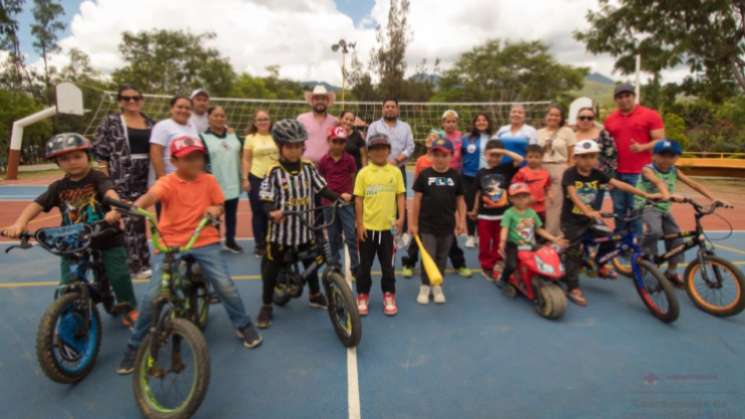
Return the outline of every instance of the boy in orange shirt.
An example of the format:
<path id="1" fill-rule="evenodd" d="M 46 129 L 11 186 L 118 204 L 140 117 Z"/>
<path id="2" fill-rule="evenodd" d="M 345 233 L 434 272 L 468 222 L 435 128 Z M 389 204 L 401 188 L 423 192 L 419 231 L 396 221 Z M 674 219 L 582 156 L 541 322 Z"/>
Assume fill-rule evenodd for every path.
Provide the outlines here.
<path id="1" fill-rule="evenodd" d="M 158 226 L 163 242 L 171 246 L 185 245 L 205 215 L 219 218 L 224 212 L 223 206 L 224 198 L 220 187 L 215 178 L 203 171 L 205 148 L 200 139 L 183 136 L 172 139 L 170 147 L 171 160 L 177 172 L 161 177 L 149 191 L 135 202 L 135 207 L 148 208 L 159 202 L 163 205 Z M 259 346 L 262 340 L 245 309 L 243 302 L 228 272 L 227 265 L 221 251 L 219 231 L 213 226 L 206 226 L 189 253 L 196 260 L 206 278 L 218 295 L 229 316 L 237 335 L 249 349 Z M 148 330 L 152 316 L 153 301 L 159 294 L 161 277 L 160 272 L 161 267 L 159 263 L 154 270 L 146 296 L 141 300 L 139 310 L 140 314 L 128 343 L 128 348 L 117 372 L 121 374 L 128 374 L 133 371 L 137 349 Z"/>
<path id="2" fill-rule="evenodd" d="M 532 200 L 530 206 L 538 215 L 544 225 L 546 221 L 546 196 L 550 183 L 550 173 L 542 166 L 543 152 L 542 146 L 534 145 L 529 145 L 526 149 L 526 160 L 527 164 L 519 170 L 512 179 L 512 183 L 524 183 L 528 186 Z"/>

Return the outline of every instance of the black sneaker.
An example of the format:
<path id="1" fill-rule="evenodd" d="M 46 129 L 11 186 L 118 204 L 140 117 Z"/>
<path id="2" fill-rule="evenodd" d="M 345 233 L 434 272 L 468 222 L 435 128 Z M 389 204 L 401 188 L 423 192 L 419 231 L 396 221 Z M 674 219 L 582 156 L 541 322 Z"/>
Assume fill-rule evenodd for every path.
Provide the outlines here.
<path id="1" fill-rule="evenodd" d="M 254 255 L 258 257 L 263 257 L 266 253 L 266 246 L 264 245 L 260 246 L 256 246 L 254 250 Z"/>
<path id="2" fill-rule="evenodd" d="M 134 372 L 134 366 L 136 359 L 137 352 L 137 348 L 128 345 L 123 358 L 119 366 L 116 371 L 118 375 L 128 375 Z"/>
<path id="3" fill-rule="evenodd" d="M 223 249 L 229 252 L 236 254 L 242 254 L 243 252 L 243 248 L 234 241 L 228 241 L 230 242 L 225 242 Z"/>
<path id="4" fill-rule="evenodd" d="M 259 334 L 253 324 L 249 323 L 248 325 L 243 328 L 236 331 L 236 336 L 243 340 L 243 344 L 245 348 L 252 349 L 262 345 L 263 339 Z"/>
<path id="5" fill-rule="evenodd" d="M 262 306 L 258 315 L 256 325 L 260 329 L 266 329 L 270 327 L 272 322 L 273 312 L 273 307 L 270 305 L 262 305 Z"/>
<path id="6" fill-rule="evenodd" d="M 328 305 L 326 298 L 322 293 L 318 292 L 318 293 L 309 295 L 309 303 L 311 307 L 322 309 L 326 309 Z"/>

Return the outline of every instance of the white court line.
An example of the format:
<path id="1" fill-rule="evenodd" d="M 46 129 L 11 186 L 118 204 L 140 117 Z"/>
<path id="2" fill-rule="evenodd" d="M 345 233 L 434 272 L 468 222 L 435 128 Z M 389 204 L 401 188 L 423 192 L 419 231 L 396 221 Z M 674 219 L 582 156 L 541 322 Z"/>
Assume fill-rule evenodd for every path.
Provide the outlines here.
<path id="1" fill-rule="evenodd" d="M 356 347 L 347 348 L 347 379 L 348 401 L 348 415 L 349 419 L 361 419 L 361 414 L 358 373 L 357 354 Z M 345 244 L 344 249 L 345 264 L 344 265 L 345 277 L 348 285 L 352 290 L 352 277 L 350 269 L 350 262 L 348 249 Z"/>

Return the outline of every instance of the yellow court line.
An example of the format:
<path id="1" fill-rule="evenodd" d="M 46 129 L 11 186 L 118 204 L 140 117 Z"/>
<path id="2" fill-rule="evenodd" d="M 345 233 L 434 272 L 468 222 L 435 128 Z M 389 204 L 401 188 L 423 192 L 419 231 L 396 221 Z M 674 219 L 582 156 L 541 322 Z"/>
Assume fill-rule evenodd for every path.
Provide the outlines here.
<path id="1" fill-rule="evenodd" d="M 745 255 L 745 250 L 743 250 L 727 246 L 719 244 L 715 244 L 715 247 L 718 248 L 732 252 L 740 254 Z"/>

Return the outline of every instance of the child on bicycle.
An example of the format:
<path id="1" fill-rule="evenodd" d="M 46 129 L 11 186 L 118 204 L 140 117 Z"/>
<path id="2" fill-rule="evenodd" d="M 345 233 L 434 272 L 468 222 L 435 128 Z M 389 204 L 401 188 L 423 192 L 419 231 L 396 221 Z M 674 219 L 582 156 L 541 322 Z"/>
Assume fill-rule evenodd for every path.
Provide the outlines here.
<path id="1" fill-rule="evenodd" d="M 333 202 L 341 197 L 351 201 L 351 194 L 345 193 L 340 195 L 328 188 L 327 183 L 311 162 L 302 160 L 308 134 L 302 124 L 295 120 L 286 119 L 276 122 L 272 129 L 272 136 L 279 150 L 279 163 L 272 167 L 261 184 L 260 197 L 271 221 L 267 235 L 267 248 L 261 264 L 262 284 L 262 304 L 257 321 L 257 326 L 262 329 L 270 327 L 273 317 L 273 298 L 277 277 L 286 261 L 289 252 L 297 253 L 311 249 L 314 245 L 314 233 L 310 228 L 316 218 L 313 212 L 316 195 Z M 309 303 L 312 308 L 327 309 L 327 300 L 321 292 L 317 273 L 313 273 L 307 280 L 309 291 Z M 304 224 L 296 217 L 284 217 L 283 211 L 297 211 L 306 212 Z M 313 262 L 313 258 L 301 261 L 307 269 Z"/>
<path id="2" fill-rule="evenodd" d="M 369 164 L 357 174 L 354 191 L 358 242 L 360 247 L 360 269 L 357 281 L 357 302 L 359 314 L 363 316 L 368 315 L 369 293 L 372 285 L 371 270 L 374 258 L 377 253 L 382 272 L 381 286 L 384 297 L 384 315 L 395 316 L 398 311 L 395 295 L 394 248 L 394 234 L 400 234 L 404 223 L 405 205 L 405 188 L 402 174 L 399 169 L 387 162 L 391 147 L 389 137 L 383 133 L 370 136 L 367 143 Z"/>
<path id="3" fill-rule="evenodd" d="M 477 221 L 479 241 L 479 250 L 478 257 L 485 279 L 496 281 L 500 276 L 502 268 L 502 258 L 499 252 L 499 242 L 501 235 L 500 221 L 509 204 L 507 190 L 518 167 L 523 161 L 523 157 L 516 153 L 505 149 L 502 142 L 496 138 L 488 141 L 484 152 L 486 156 L 487 167 L 479 170 L 476 177 L 476 191 L 473 208 L 469 216 Z M 508 163 L 502 164 L 504 156 L 513 159 Z"/>
<path id="4" fill-rule="evenodd" d="M 465 216 L 466 210 L 462 178 L 458 172 L 450 167 L 454 151 L 453 143 L 444 138 L 437 138 L 431 145 L 432 166 L 423 170 L 416 178 L 413 188 L 415 193 L 409 227 L 410 233 L 413 237 L 420 235 L 423 246 L 432 257 L 441 273 L 445 271 L 448 254 L 457 235 L 465 232 Z M 426 270 L 422 268 L 420 292 L 417 297 L 418 304 L 428 304 L 431 292 L 435 303 L 442 304 L 446 301 L 441 285 L 431 286 Z"/>
<path id="5" fill-rule="evenodd" d="M 519 182 L 510 184 L 508 192 L 510 201 L 512 205 L 502 216 L 499 246 L 499 251 L 504 260 L 504 267 L 500 277 L 496 283 L 499 287 L 506 284 L 512 274 L 517 268 L 517 258 L 519 250 L 532 250 L 536 244 L 535 236 L 537 235 L 560 246 L 566 246 L 567 242 L 562 238 L 554 236 L 543 227 L 543 222 L 538 213 L 531 207 L 534 193 L 526 183 Z"/>
<path id="6" fill-rule="evenodd" d="M 609 185 L 620 190 L 640 196 L 646 199 L 666 198 L 665 195 L 648 193 L 618 180 L 609 178 L 601 171 L 596 168 L 600 150 L 598 144 L 593 140 L 582 140 L 575 145 L 574 152 L 575 165 L 567 169 L 563 175 L 562 182 L 565 197 L 561 215 L 561 227 L 562 231 L 569 242 L 565 255 L 565 267 L 566 271 L 565 280 L 568 290 L 568 298 L 577 305 L 586 306 L 587 300 L 579 286 L 579 273 L 582 266 L 582 244 L 580 239 L 594 222 L 605 223 L 596 197 L 603 187 Z M 600 246 L 599 255 L 607 252 L 613 244 L 609 242 Z"/>
<path id="7" fill-rule="evenodd" d="M 354 157 L 345 151 L 349 133 L 341 125 L 330 129 L 327 139 L 329 144 L 329 152 L 318 162 L 318 171 L 325 180 L 329 189 L 339 194 L 345 194 L 350 200 L 354 185 L 354 181 L 357 169 Z M 333 255 L 337 263 L 341 264 L 341 252 L 345 242 L 348 250 L 350 270 L 355 278 L 359 267 L 359 257 L 356 237 L 354 207 L 350 205 L 336 208 L 334 220 L 328 227 L 328 237 Z M 324 211 L 325 223 L 331 222 L 332 208 L 326 208 Z M 332 205 L 333 201 L 322 199 L 322 205 Z"/>
<path id="8" fill-rule="evenodd" d="M 103 203 L 105 197 L 118 199 L 113 182 L 103 173 L 93 169 L 91 165 L 91 142 L 80 134 L 66 133 L 55 136 L 46 143 L 45 157 L 55 161 L 65 174 L 63 178 L 51 183 L 46 191 L 24 209 L 13 225 L 4 228 L 1 233 L 10 238 L 18 238 L 27 228 L 28 224 L 42 212 L 48 212 L 56 206 L 62 214 L 62 226 L 83 223 L 88 224 L 103 220 L 116 225 L 120 220 L 120 215 Z M 118 305 L 129 312 L 122 317 L 122 323 L 127 327 L 131 327 L 137 316 L 135 295 L 127 264 L 127 254 L 121 230 L 117 229 L 115 233 L 96 238 L 91 244 L 93 248 L 101 250 L 104 270 L 113 290 Z M 61 260 L 61 280 L 64 285 L 72 280 L 75 274 L 70 270 L 72 261 L 64 256 Z"/>
<path id="9" fill-rule="evenodd" d="M 683 196 L 674 194 L 677 182 L 682 182 L 712 201 L 716 200 L 705 187 L 678 170 L 675 165 L 682 152 L 682 148 L 678 142 L 673 140 L 663 140 L 656 143 L 653 149 L 652 163 L 643 168 L 641 177 L 636 186 L 640 190 L 651 193 L 660 192 L 664 194 L 671 194 L 672 201 L 683 201 Z M 658 202 L 652 207 L 643 208 L 642 222 L 647 226 L 642 244 L 645 254 L 652 256 L 658 254 L 658 241 L 667 235 L 677 234 L 680 230 L 670 210 L 671 202 Z M 684 254 L 682 253 L 668 260 L 665 275 L 671 283 L 677 286 L 684 286 L 684 281 L 677 272 L 677 266 L 683 259 Z M 666 240 L 665 246 L 668 251 L 683 244 L 683 238 L 678 238 L 671 240 Z M 637 198 L 637 206 L 641 206 L 644 202 L 641 198 Z"/>
<path id="10" fill-rule="evenodd" d="M 171 161 L 177 171 L 162 177 L 142 196 L 133 204 L 137 207 L 149 208 L 158 203 L 162 204 L 158 227 L 162 242 L 168 247 L 183 246 L 188 242 L 204 216 L 208 215 L 216 219 L 224 214 L 224 197 L 216 178 L 204 172 L 206 150 L 200 139 L 187 136 L 180 136 L 173 139 L 169 146 Z M 229 274 L 226 261 L 222 252 L 220 234 L 216 227 L 208 225 L 203 230 L 188 254 L 195 259 L 225 308 L 238 337 L 246 348 L 251 349 L 260 345 L 262 340 L 245 309 L 243 302 Z M 158 297 L 161 287 L 161 263 L 157 263 L 147 291 L 140 304 L 140 316 L 136 322 L 125 353 L 117 372 L 123 375 L 133 372 L 137 349 L 146 335 L 153 319 L 153 301 Z"/>

